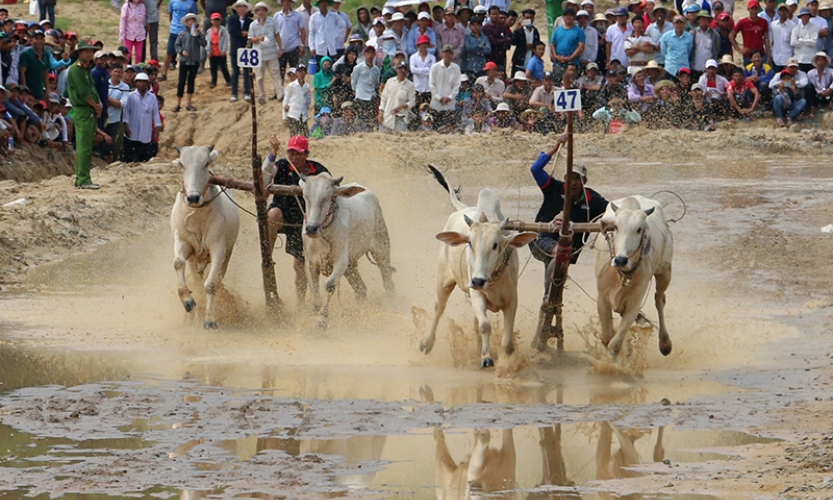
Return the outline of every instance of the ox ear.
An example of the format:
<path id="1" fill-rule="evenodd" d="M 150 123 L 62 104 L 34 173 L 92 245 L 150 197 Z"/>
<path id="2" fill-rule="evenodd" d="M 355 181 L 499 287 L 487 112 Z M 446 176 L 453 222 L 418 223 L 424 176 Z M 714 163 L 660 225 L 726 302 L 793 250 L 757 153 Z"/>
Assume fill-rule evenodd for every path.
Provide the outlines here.
<path id="1" fill-rule="evenodd" d="M 464 218 L 465 223 L 470 227 L 474 224 L 474 222 L 471 218 L 464 214 L 463 216 Z"/>
<path id="2" fill-rule="evenodd" d="M 179 157 L 172 161 L 174 162 L 172 162 L 174 166 L 184 167 L 184 165 Z"/>
<path id="3" fill-rule="evenodd" d="M 349 198 L 367 190 L 363 187 L 359 186 L 350 186 L 336 189 L 335 194 L 338 196 L 345 197 Z"/>
<path id="4" fill-rule="evenodd" d="M 338 187 L 343 180 L 344 178 L 342 175 L 341 177 L 333 179 L 333 185 Z"/>
<path id="5" fill-rule="evenodd" d="M 210 148 L 209 158 L 209 162 L 213 162 L 217 160 L 219 157 L 219 152 L 215 150 L 211 149 Z M 213 146 L 210 147 L 213 148 Z"/>
<path id="6" fill-rule="evenodd" d="M 456 232 L 450 231 L 438 233 L 435 237 L 438 240 L 450 246 L 457 246 L 463 244 L 468 244 L 469 240 L 468 236 Z"/>
<path id="7" fill-rule="evenodd" d="M 506 240 L 507 244 L 515 248 L 520 248 L 525 246 L 532 241 L 538 237 L 538 233 L 532 232 L 524 232 L 520 233 L 517 233 L 503 238 Z"/>
<path id="8" fill-rule="evenodd" d="M 610 206 L 614 213 L 616 213 L 617 212 L 619 208 L 615 203 L 611 202 L 610 205 Z"/>
<path id="9" fill-rule="evenodd" d="M 651 207 L 651 208 L 644 210 L 646 216 L 650 216 L 655 210 L 655 207 Z"/>
<path id="10" fill-rule="evenodd" d="M 305 186 L 305 176 L 299 180 L 299 185 L 302 189 L 303 190 Z"/>

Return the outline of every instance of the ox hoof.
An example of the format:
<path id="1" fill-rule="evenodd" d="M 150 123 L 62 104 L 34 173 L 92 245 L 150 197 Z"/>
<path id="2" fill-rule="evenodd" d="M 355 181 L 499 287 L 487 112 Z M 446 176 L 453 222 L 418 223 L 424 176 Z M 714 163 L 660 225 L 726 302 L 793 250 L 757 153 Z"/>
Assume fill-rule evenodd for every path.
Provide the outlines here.
<path id="1" fill-rule="evenodd" d="M 663 356 L 667 356 L 671 353 L 672 349 L 672 344 L 670 340 L 665 343 L 660 345 L 660 351 Z"/>
<path id="2" fill-rule="evenodd" d="M 218 325 L 217 321 L 211 321 L 207 320 L 205 321 L 204 322 L 204 329 L 218 329 Z"/>
<path id="3" fill-rule="evenodd" d="M 196 303 L 194 299 L 189 299 L 183 302 L 183 304 L 185 309 L 188 314 L 196 308 Z"/>
<path id="4" fill-rule="evenodd" d="M 423 339 L 420 343 L 420 351 L 427 355 L 428 354 L 430 353 L 433 347 L 433 342 L 429 342 Z"/>
<path id="5" fill-rule="evenodd" d="M 494 366 L 494 362 L 491 358 L 487 357 L 482 359 L 480 364 L 481 368 L 489 368 Z"/>
<path id="6" fill-rule="evenodd" d="M 328 328 L 328 320 L 325 318 L 321 319 L 319 319 L 317 323 L 317 328 L 320 330 L 327 330 Z"/>
<path id="7" fill-rule="evenodd" d="M 509 356 L 511 356 L 515 351 L 516 350 L 515 345 L 513 342 L 505 347 L 505 353 Z"/>

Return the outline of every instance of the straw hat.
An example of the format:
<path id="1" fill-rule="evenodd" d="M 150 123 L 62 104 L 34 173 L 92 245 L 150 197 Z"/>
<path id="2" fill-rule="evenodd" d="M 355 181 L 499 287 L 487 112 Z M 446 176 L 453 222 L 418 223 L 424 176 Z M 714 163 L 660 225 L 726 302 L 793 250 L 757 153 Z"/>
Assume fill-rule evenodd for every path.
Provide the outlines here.
<path id="1" fill-rule="evenodd" d="M 266 9 L 266 13 L 268 16 L 269 12 L 270 14 L 271 8 L 266 2 L 260 1 L 254 5 L 254 9 L 252 10 L 256 11 L 261 8 L 265 8 Z"/>
<path id="2" fill-rule="evenodd" d="M 604 13 L 596 13 L 594 17 L 592 22 L 594 23 L 597 22 L 602 21 L 606 23 L 610 23 Z"/>
<path id="3" fill-rule="evenodd" d="M 731 55 L 727 54 L 724 54 L 721 58 L 719 62 L 719 64 L 730 64 L 734 66 L 737 66 L 733 59 Z"/>
<path id="4" fill-rule="evenodd" d="M 676 87 L 676 86 L 672 81 L 668 80 L 661 80 L 654 85 L 654 90 L 657 91 L 663 88 L 670 88 L 672 89 Z"/>
<path id="5" fill-rule="evenodd" d="M 525 110 L 520 114 L 520 120 L 524 121 L 525 120 L 526 120 L 529 115 L 533 115 L 541 116 L 541 111 L 537 109 L 530 108 Z"/>
<path id="6" fill-rule="evenodd" d="M 660 69 L 660 67 L 658 63 L 654 60 L 651 60 L 646 64 L 645 69 Z"/>
<path id="7" fill-rule="evenodd" d="M 187 14 L 181 18 L 181 24 L 185 24 L 186 21 L 193 18 L 198 25 L 200 21 L 200 19 L 198 15 L 191 13 Z"/>
<path id="8" fill-rule="evenodd" d="M 822 57 L 826 59 L 828 67 L 831 63 L 831 59 L 825 52 L 821 51 L 818 51 L 814 56 L 812 60 L 812 63 L 813 67 L 817 67 L 816 63 L 816 59 L 820 57 Z"/>
<path id="9" fill-rule="evenodd" d="M 247 8 L 247 12 L 252 10 L 252 5 L 248 2 L 244 0 L 237 0 L 232 6 L 232 8 L 236 11 L 237 7 L 241 6 L 245 6 Z"/>

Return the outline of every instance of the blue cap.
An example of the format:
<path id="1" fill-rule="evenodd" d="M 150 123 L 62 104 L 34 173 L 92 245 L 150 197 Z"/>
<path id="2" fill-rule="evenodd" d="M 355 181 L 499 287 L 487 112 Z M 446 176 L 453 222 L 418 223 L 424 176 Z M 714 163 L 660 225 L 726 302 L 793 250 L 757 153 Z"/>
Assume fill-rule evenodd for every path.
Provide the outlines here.
<path id="1" fill-rule="evenodd" d="M 39 22 L 35 21 L 31 21 L 27 23 L 28 28 L 36 27 L 40 27 L 40 26 Z"/>
<path id="2" fill-rule="evenodd" d="M 330 107 L 322 107 L 319 113 L 320 114 L 332 114 Z"/>
<path id="3" fill-rule="evenodd" d="M 799 17 L 805 15 L 813 16 L 812 15 L 812 13 L 808 7 L 802 7 L 799 11 L 798 15 Z"/>
<path id="4" fill-rule="evenodd" d="M 696 4 L 691 4 L 685 7 L 683 11 L 683 12 L 687 14 L 690 13 L 698 13 L 701 9 L 699 5 L 695 3 Z"/>
<path id="5" fill-rule="evenodd" d="M 628 16 L 629 14 L 628 9 L 625 7 L 621 7 L 615 10 L 615 15 L 618 16 Z"/>

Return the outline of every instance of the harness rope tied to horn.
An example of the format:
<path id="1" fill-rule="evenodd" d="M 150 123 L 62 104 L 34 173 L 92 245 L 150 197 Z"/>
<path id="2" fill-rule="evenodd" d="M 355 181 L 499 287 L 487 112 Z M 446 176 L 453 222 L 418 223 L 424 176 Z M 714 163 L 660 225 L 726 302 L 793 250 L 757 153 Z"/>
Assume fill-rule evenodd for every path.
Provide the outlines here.
<path id="1" fill-rule="evenodd" d="M 211 203 L 218 197 L 226 191 L 224 187 L 220 187 L 218 193 L 214 195 L 211 199 L 200 204 L 190 208 L 203 208 Z M 203 189 L 200 194 L 200 198 L 202 199 L 212 185 L 209 181 Z M 187 192 L 183 178 L 182 187 L 180 192 L 187 201 Z M 212 177 L 214 175 L 209 169 L 209 173 Z"/>
<path id="2" fill-rule="evenodd" d="M 506 268 L 507 268 L 512 255 L 513 249 L 511 246 L 507 245 L 503 252 L 503 258 L 501 262 L 498 266 L 493 272 L 488 280 L 488 283 L 493 283 L 499 280 Z"/>

